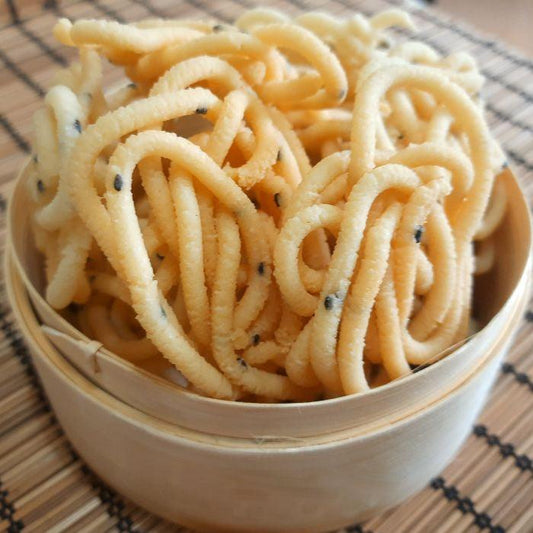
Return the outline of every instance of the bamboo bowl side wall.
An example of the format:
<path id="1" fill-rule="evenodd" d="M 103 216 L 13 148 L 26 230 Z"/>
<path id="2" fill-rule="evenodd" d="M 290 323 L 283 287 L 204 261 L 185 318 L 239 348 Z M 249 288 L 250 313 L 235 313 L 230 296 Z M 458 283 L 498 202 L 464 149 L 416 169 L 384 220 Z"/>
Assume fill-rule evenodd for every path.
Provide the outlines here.
<path id="1" fill-rule="evenodd" d="M 482 365 L 465 381 L 448 394 L 415 413 L 389 426 L 362 434 L 336 434 L 319 444 L 310 439 L 287 440 L 273 443 L 232 439 L 190 431 L 156 419 L 119 401 L 88 380 L 61 356 L 42 332 L 23 285 L 13 267 L 7 269 L 8 293 L 21 329 L 28 341 L 35 364 L 58 419 L 75 448 L 97 474 L 117 490 L 141 506 L 170 520 L 199 529 L 218 531 L 316 532 L 335 529 L 364 519 L 398 503 L 420 489 L 449 462 L 466 437 L 485 400 L 500 363 L 512 339 L 512 334 L 523 310 L 527 296 L 527 286 L 507 314 L 501 334 L 491 346 Z"/>

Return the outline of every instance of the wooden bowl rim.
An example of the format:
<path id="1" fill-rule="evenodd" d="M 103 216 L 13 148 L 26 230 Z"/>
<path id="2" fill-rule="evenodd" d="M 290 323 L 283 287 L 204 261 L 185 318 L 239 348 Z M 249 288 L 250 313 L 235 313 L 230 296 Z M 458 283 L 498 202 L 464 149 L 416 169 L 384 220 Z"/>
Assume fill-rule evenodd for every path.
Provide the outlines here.
<path id="1" fill-rule="evenodd" d="M 266 453 L 281 450 L 285 451 L 296 450 L 312 451 L 334 448 L 348 442 L 363 441 L 381 437 L 394 428 L 411 423 L 420 417 L 429 416 L 432 411 L 458 395 L 476 379 L 482 375 L 484 370 L 499 353 L 514 331 L 514 327 L 527 303 L 529 291 L 524 291 L 514 306 L 504 328 L 474 372 L 445 395 L 407 415 L 391 424 L 384 424 L 360 434 L 353 435 L 347 430 L 314 437 L 296 438 L 259 442 L 249 438 L 238 438 L 207 434 L 181 427 L 158 419 L 126 404 L 90 381 L 61 356 L 41 330 L 20 276 L 9 263 L 11 254 L 6 253 L 5 259 L 6 287 L 9 300 L 19 325 L 32 350 L 32 355 L 42 359 L 68 382 L 70 387 L 83 396 L 85 401 L 97 402 L 102 404 L 125 422 L 136 425 L 139 430 L 158 433 L 163 437 L 181 441 L 184 445 L 199 446 L 209 450 L 214 448 L 223 453 Z M 531 274 L 528 274 L 528 289 L 531 283 Z"/>

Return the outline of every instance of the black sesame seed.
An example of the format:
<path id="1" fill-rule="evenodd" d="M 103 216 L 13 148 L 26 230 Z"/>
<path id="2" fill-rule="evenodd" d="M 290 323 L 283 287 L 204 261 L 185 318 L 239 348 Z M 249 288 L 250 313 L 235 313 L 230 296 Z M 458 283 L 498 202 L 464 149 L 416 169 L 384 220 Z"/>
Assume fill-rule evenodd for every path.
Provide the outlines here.
<path id="1" fill-rule="evenodd" d="M 509 167 L 509 163 L 507 160 L 503 162 L 502 166 L 502 170 L 507 168 Z"/>
<path id="2" fill-rule="evenodd" d="M 274 196 L 274 201 L 277 207 L 280 207 L 281 205 L 281 197 L 280 193 L 275 193 Z"/>
<path id="3" fill-rule="evenodd" d="M 160 309 L 160 311 L 163 318 L 166 318 L 167 316 L 166 312 L 163 306 L 161 304 Z"/>
<path id="4" fill-rule="evenodd" d="M 163 260 L 165 256 L 159 253 L 156 253 L 156 257 L 160 260 Z"/>
<path id="5" fill-rule="evenodd" d="M 137 84 L 132 82 L 127 85 L 127 88 L 134 90 L 138 88 Z"/>
<path id="6" fill-rule="evenodd" d="M 387 41 L 380 41 L 382 42 L 378 43 L 377 48 L 381 50 L 385 50 L 390 48 L 390 43 Z"/>
<path id="7" fill-rule="evenodd" d="M 326 310 L 330 310 L 333 308 L 334 298 L 333 296 L 329 295 L 325 297 L 324 302 L 324 306 Z"/>
<path id="8" fill-rule="evenodd" d="M 204 115 L 206 114 L 208 110 L 207 107 L 200 107 L 195 110 L 196 114 L 200 114 Z"/>
<path id="9" fill-rule="evenodd" d="M 239 357 L 237 357 L 237 361 L 241 367 L 242 367 L 246 369 L 248 366 L 246 362 L 243 358 Z"/>
<path id="10" fill-rule="evenodd" d="M 277 162 L 280 162 L 282 159 L 282 151 L 283 150 L 279 149 L 277 155 Z"/>
<path id="11" fill-rule="evenodd" d="M 257 271 L 260 276 L 264 275 L 265 271 L 265 266 L 263 262 L 260 262 L 257 268 Z"/>
<path id="12" fill-rule="evenodd" d="M 217 24 L 213 26 L 212 30 L 215 32 L 219 32 L 223 30 L 224 28 L 225 27 L 221 24 Z"/>
<path id="13" fill-rule="evenodd" d="M 422 226 L 418 225 L 415 227 L 414 238 L 416 242 L 416 243 L 420 243 L 421 241 L 424 229 Z"/>
<path id="14" fill-rule="evenodd" d="M 38 164 L 36 163 L 38 163 L 38 158 L 37 154 L 34 154 L 32 158 L 34 163 Z"/>
<path id="15" fill-rule="evenodd" d="M 115 191 L 121 191 L 123 187 L 123 179 L 121 175 L 119 174 L 117 174 L 114 179 L 114 183 L 113 183 Z"/>
<path id="16" fill-rule="evenodd" d="M 254 334 L 252 337 L 252 343 L 255 347 L 256 346 L 259 344 L 260 340 L 260 335 L 258 334 Z"/>
<path id="17" fill-rule="evenodd" d="M 45 187 L 43 182 L 40 178 L 37 182 L 37 188 L 40 193 L 43 193 L 45 189 Z"/>
<path id="18" fill-rule="evenodd" d="M 81 133 L 82 130 L 81 123 L 78 119 L 76 119 L 73 124 L 74 129 L 79 133 Z"/>
<path id="19" fill-rule="evenodd" d="M 399 134 L 397 138 L 399 139 L 397 140 L 402 140 L 404 139 L 404 135 L 403 134 Z"/>
<path id="20" fill-rule="evenodd" d="M 347 91 L 345 89 L 341 89 L 338 94 L 338 99 L 339 101 L 344 100 L 345 96 L 346 98 Z"/>

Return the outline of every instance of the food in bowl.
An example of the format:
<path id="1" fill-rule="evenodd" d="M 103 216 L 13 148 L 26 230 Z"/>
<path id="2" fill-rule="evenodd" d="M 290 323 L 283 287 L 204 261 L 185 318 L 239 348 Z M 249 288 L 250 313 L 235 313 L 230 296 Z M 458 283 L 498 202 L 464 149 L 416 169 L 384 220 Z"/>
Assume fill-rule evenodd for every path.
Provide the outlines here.
<path id="1" fill-rule="evenodd" d="M 79 49 L 79 62 L 58 73 L 35 119 L 34 157 L 26 172 L 35 203 L 34 228 L 35 243 L 46 259 L 46 300 L 85 333 L 124 358 L 157 372 L 171 365 L 181 373 L 188 389 L 216 398 L 255 401 L 309 401 L 363 392 L 408 374 L 436 360 L 469 335 L 473 274 L 490 270 L 494 251 L 491 237 L 505 213 L 506 199 L 497 177 L 505 165 L 504 156 L 487 129 L 480 96 L 483 79 L 470 55 L 457 53 L 444 58 L 418 41 L 395 44 L 385 32 L 391 26 L 412 27 L 407 13 L 394 9 L 366 18 L 358 14 L 344 20 L 314 12 L 292 19 L 271 10 L 248 11 L 232 25 L 190 20 L 148 20 L 128 25 L 99 20 L 59 21 L 53 32 L 62 43 Z M 122 77 L 115 87 L 104 90 L 102 59 L 107 58 Z"/>

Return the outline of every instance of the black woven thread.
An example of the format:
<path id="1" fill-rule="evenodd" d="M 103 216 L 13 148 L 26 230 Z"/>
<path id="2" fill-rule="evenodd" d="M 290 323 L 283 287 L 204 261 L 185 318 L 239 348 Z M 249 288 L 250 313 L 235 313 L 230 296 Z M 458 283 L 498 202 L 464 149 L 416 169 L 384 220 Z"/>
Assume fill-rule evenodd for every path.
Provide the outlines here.
<path id="1" fill-rule="evenodd" d="M 529 171 L 533 171 L 533 163 L 528 162 L 525 158 L 516 152 L 512 150 L 508 149 L 504 147 L 504 149 L 508 155 L 510 157 L 518 164 L 522 166 Z"/>
<path id="2" fill-rule="evenodd" d="M 442 477 L 437 477 L 431 481 L 429 486 L 435 490 L 440 490 L 448 501 L 455 504 L 457 509 L 464 514 L 472 515 L 474 524 L 481 530 L 488 529 L 490 533 L 504 533 L 505 529 L 501 526 L 492 523 L 492 519 L 487 513 L 476 510 L 474 503 L 469 497 L 462 496 L 459 490 L 453 485 L 448 485 Z"/>
<path id="3" fill-rule="evenodd" d="M 503 529 L 498 526 L 491 526 L 491 519 L 484 513 L 481 514 L 473 512 L 476 516 L 476 524 L 480 527 L 485 528 L 490 526 L 491 531 L 503 531 Z M 445 494 L 448 498 L 459 502 L 464 508 L 469 509 L 471 506 L 468 498 L 458 498 L 458 492 L 454 487 L 450 487 Z M 117 526 L 120 531 L 131 531 L 132 522 L 129 517 L 120 516 Z M 223 20 L 225 18 L 217 12 L 207 7 L 202 5 L 196 0 L 187 0 L 190 4 Z M 119 517 L 123 509 L 123 504 L 111 503 L 108 511 L 110 515 Z M 132 0 L 134 2 L 145 6 L 148 11 L 157 16 L 164 16 L 163 14 L 148 6 L 140 0 Z M 106 14 L 115 18 L 120 19 L 115 13 L 103 8 L 93 0 L 92 3 L 99 9 Z M 495 111 L 490 110 L 499 118 L 513 124 L 514 121 L 497 110 Z M 360 525 L 348 527 L 347 530 L 354 533 L 363 531 Z M 521 124 L 521 125 L 515 124 L 518 128 L 532 130 L 529 126 Z M 22 148 L 26 151 L 29 151 L 29 144 L 21 138 L 27 148 Z M 305 7 L 299 2 L 292 0 L 292 2 L 299 7 Z M 531 166 L 522 158 L 517 162 Z M 6 130 L 8 129 L 5 125 L 1 117 L 2 124 Z M 510 154 L 512 158 L 518 154 Z M 528 382 L 531 386 L 531 381 Z M 117 496 L 114 494 L 113 498 Z M 454 29 L 451 26 L 450 29 Z M 9 531 L 13 531 L 10 528 Z M 504 454 L 502 450 L 502 455 Z"/>
<path id="4" fill-rule="evenodd" d="M 528 102 L 533 102 L 533 96 L 519 88 L 504 81 L 488 72 L 481 72 L 485 77 L 501 85 L 508 90 L 520 96 Z M 217 12 L 195 0 L 185 0 L 190 4 L 201 9 L 210 14 L 220 17 Z M 433 46 L 436 50 L 442 54 L 446 54 L 448 51 L 430 39 L 429 35 L 425 37 L 421 37 L 422 33 L 417 35 L 420 40 L 424 40 Z M 303 10 L 308 9 L 307 5 L 299 0 L 290 0 L 290 3 Z M 350 4 L 347 0 L 334 0 L 339 4 L 348 9 L 353 10 L 354 6 Z M 242 0 L 232 0 L 236 3 L 245 7 L 254 7 L 249 3 Z M 412 33 L 402 28 L 395 28 L 395 30 L 405 35 L 409 35 Z M 366 12 L 359 7 L 356 10 L 367 16 L 372 13 Z M 455 32 L 454 25 L 447 25 L 446 27 Z M 515 59 L 507 53 L 506 56 Z M 498 51 L 491 48 L 496 54 Z M 469 35 L 464 31 L 465 35 Z M 390 0 L 385 0 L 391 3 Z"/>
<path id="5" fill-rule="evenodd" d="M 43 3 L 43 8 L 45 9 L 49 9 L 53 10 L 57 9 L 58 5 L 56 0 L 45 0 Z"/>
<path id="6" fill-rule="evenodd" d="M 503 79 L 485 70 L 480 69 L 480 73 L 487 79 L 501 86 L 510 92 L 522 98 L 526 103 L 533 103 L 533 95 L 525 91 L 521 88 L 507 82 Z M 433 47 L 438 52 L 442 55 L 447 55 L 451 50 L 444 47 L 432 39 L 434 32 L 430 29 L 416 34 L 416 38 L 421 41 L 425 42 Z M 403 28 L 394 28 L 394 31 L 407 36 L 409 36 L 413 33 Z"/>
<path id="7" fill-rule="evenodd" d="M 7 0 L 8 8 L 9 9 L 13 25 L 15 25 L 19 31 L 35 44 L 37 45 L 42 52 L 50 57 L 55 62 L 63 66 L 67 65 L 66 59 L 49 46 L 30 30 L 24 26 L 24 22 L 19 15 L 13 0 Z"/>
<path id="8" fill-rule="evenodd" d="M 432 23 L 436 26 L 442 28 L 447 29 L 464 38 L 472 43 L 489 49 L 494 53 L 502 57 L 517 66 L 526 68 L 533 71 L 533 61 L 526 59 L 520 59 L 509 53 L 504 49 L 498 48 L 497 42 L 474 35 L 463 29 L 450 21 L 441 20 L 441 19 L 427 10 L 416 10 L 407 8 L 404 2 L 399 2 L 396 0 L 384 0 L 390 4 L 405 9 L 415 16 Z"/>
<path id="9" fill-rule="evenodd" d="M 348 533 L 372 533 L 372 531 L 370 530 L 364 530 L 362 526 L 358 524 L 357 525 L 349 526 L 345 528 L 345 531 Z"/>
<path id="10" fill-rule="evenodd" d="M 125 505 L 122 499 L 114 492 L 97 479 L 87 466 L 83 465 L 82 470 L 85 475 L 91 478 L 91 483 L 94 489 L 98 491 L 98 495 L 110 517 L 117 518 L 116 527 L 121 531 L 132 531 L 133 521 L 124 511 Z M 0 308 L 0 329 L 8 341 L 14 352 L 14 354 L 24 366 L 28 375 L 35 376 L 35 374 L 29 352 L 21 336 L 13 322 L 9 318 L 9 311 L 4 308 Z M 38 381 L 34 379 L 31 384 L 37 389 L 46 409 L 50 411 L 50 406 L 43 389 Z M 14 520 L 13 528 L 8 530 L 16 533 L 21 530 L 23 526 L 22 522 Z M 69 443 L 67 443 L 74 461 L 79 459 L 76 452 L 71 448 Z M 17 524 L 22 527 L 16 530 Z"/>
<path id="11" fill-rule="evenodd" d="M 510 116 L 504 112 L 498 109 L 493 105 L 489 102 L 485 102 L 485 108 L 500 120 L 510 124 L 514 127 L 533 134 L 533 127 L 526 123 L 515 119 Z"/>
<path id="12" fill-rule="evenodd" d="M 93 477 L 93 486 L 98 492 L 98 496 L 102 503 L 104 505 L 109 516 L 117 520 L 115 527 L 120 531 L 124 531 L 129 532 L 133 531 L 133 521 L 129 515 L 125 513 L 125 504 L 118 494 L 110 488 L 96 479 L 87 467 L 85 473 Z"/>
<path id="13" fill-rule="evenodd" d="M 7 339 L 14 352 L 14 354 L 22 365 L 25 367 L 27 373 L 33 374 L 27 350 L 20 335 L 15 330 L 12 322 L 8 320 L 6 309 L 0 309 L 0 329 Z M 4 521 L 8 521 L 7 533 L 17 533 L 23 530 L 24 526 L 23 522 L 15 518 L 16 510 L 13 502 L 9 501 L 9 491 L 3 485 L 0 479 L 0 522 Z"/>
<path id="14" fill-rule="evenodd" d="M 17 65 L 13 62 L 9 58 L 1 49 L 0 52 L 0 58 L 9 70 L 27 86 L 36 93 L 39 97 L 43 97 L 45 94 L 45 90 L 36 82 L 32 79 Z"/>
<path id="15" fill-rule="evenodd" d="M 481 74 L 486 78 L 491 81 L 500 85 L 510 92 L 520 97 L 528 103 L 533 103 L 533 95 L 514 85 L 507 82 L 498 76 L 484 70 L 480 70 Z"/>
<path id="16" fill-rule="evenodd" d="M 482 75 L 491 81 L 500 85 L 510 92 L 519 96 L 528 103 L 533 103 L 533 96 L 522 89 L 506 82 L 497 76 L 485 71 L 481 71 Z M 488 101 L 486 104 L 487 109 L 500 119 L 505 121 L 516 127 L 528 132 L 533 131 L 531 126 L 520 121 L 514 119 L 496 108 Z M 417 39 L 431 45 L 435 50 L 441 54 L 446 55 L 449 51 L 437 43 L 431 38 L 433 33 L 430 29 L 416 34 Z M 533 164 L 529 162 L 512 150 L 507 150 L 515 162 L 527 169 L 529 171 L 533 170 Z M 394 28 L 394 31 L 405 36 L 412 36 L 412 31 L 402 28 Z M 346 0 L 333 0 L 348 9 L 353 9 L 353 6 Z M 367 16 L 372 14 L 359 9 L 357 10 Z M 390 3 L 394 3 L 389 0 L 385 0 Z"/>
<path id="17" fill-rule="evenodd" d="M 19 22 L 19 15 L 15 4 L 13 0 L 6 0 L 7 5 L 10 15 L 12 23 L 15 24 Z"/>
<path id="18" fill-rule="evenodd" d="M 118 12 L 110 8 L 106 5 L 98 0 L 88 0 L 91 5 L 92 5 L 99 11 L 105 15 L 121 23 L 125 23 L 126 21 Z"/>
<path id="19" fill-rule="evenodd" d="M 7 490 L 2 488 L 3 486 L 0 479 L 0 522 L 7 521 L 9 525 L 8 524 L 7 533 L 18 533 L 24 529 L 24 524 L 22 520 L 17 520 L 15 516 L 16 511 L 15 507 L 13 503 L 9 501 L 9 494 Z"/>
<path id="20" fill-rule="evenodd" d="M 509 83 L 497 76 L 487 71 L 481 70 L 480 71 L 482 75 L 489 80 L 503 87 L 510 92 L 519 96 L 528 103 L 533 103 L 533 95 L 525 91 L 521 88 Z M 446 55 L 451 51 L 433 40 L 434 30 L 432 27 L 421 32 L 415 34 L 416 39 L 425 42 L 433 47 L 438 52 L 443 55 Z M 404 28 L 394 28 L 393 31 L 399 34 L 410 37 L 413 35 L 413 32 Z M 345 0 L 334 0 L 349 9 L 353 9 L 353 7 Z M 452 31 L 455 31 L 455 26 L 451 25 L 444 26 Z M 393 3 L 389 0 L 385 0 L 391 3 Z M 415 16 L 419 13 L 416 11 Z M 490 49 L 495 52 L 493 48 Z M 510 61 L 516 64 L 516 62 Z"/>
<path id="21" fill-rule="evenodd" d="M 82 473 L 88 478 L 91 484 L 92 488 L 96 491 L 97 495 L 109 516 L 113 518 L 117 519 L 115 526 L 119 531 L 126 531 L 130 532 L 134 531 L 133 526 L 133 521 L 130 515 L 125 513 L 125 503 L 115 491 L 99 480 L 87 465 L 83 464 L 81 468 Z M 70 450 L 74 460 L 80 460 L 80 458 L 74 450 Z"/>
<path id="22" fill-rule="evenodd" d="M 363 529 L 363 526 L 359 525 L 360 524 L 356 524 L 353 526 L 349 526 L 346 528 L 346 533 L 371 533 L 373 532 L 369 529 Z"/>
<path id="23" fill-rule="evenodd" d="M 4 129 L 8 134 L 13 141 L 19 148 L 22 152 L 29 153 L 31 150 L 30 144 L 26 140 L 3 114 L 0 114 L 0 123 Z"/>
<path id="24" fill-rule="evenodd" d="M 164 11 L 152 5 L 150 1 L 144 0 L 130 0 L 133 2 L 143 7 L 151 14 L 157 17 L 162 18 L 166 17 L 167 16 Z"/>
<path id="25" fill-rule="evenodd" d="M 209 15 L 226 23 L 230 23 L 233 22 L 233 18 L 226 15 L 219 10 L 213 8 L 209 5 L 205 5 L 197 0 L 185 0 L 186 3 L 195 8 L 199 10 L 204 12 Z"/>
<path id="26" fill-rule="evenodd" d="M 503 443 L 498 435 L 489 433 L 487 427 L 484 425 L 476 425 L 474 428 L 474 433 L 477 437 L 482 438 L 486 441 L 489 446 L 496 446 L 499 450 L 500 454 L 505 458 L 512 457 L 514 460 L 514 465 L 523 472 L 529 472 L 533 473 L 533 463 L 530 457 L 525 454 L 517 454 L 514 445 L 511 443 Z"/>
<path id="27" fill-rule="evenodd" d="M 13 322 L 8 319 L 8 311 L 4 309 L 0 309 L 0 329 L 8 341 L 12 349 L 14 354 L 25 368 L 27 373 L 33 376 L 34 372 L 29 353 L 20 334 L 14 326 Z"/>
<path id="28" fill-rule="evenodd" d="M 529 375 L 523 372 L 518 372 L 513 364 L 506 362 L 502 364 L 502 372 L 505 374 L 511 374 L 515 379 L 517 381 L 521 384 L 527 386 L 533 393 L 533 381 Z"/>
<path id="29" fill-rule="evenodd" d="M 59 17 L 64 17 L 68 18 L 64 13 L 62 9 L 60 4 L 55 0 L 46 0 L 43 4 L 43 9 L 52 11 Z M 70 6 L 74 3 L 78 3 L 78 1 L 76 2 L 69 3 Z M 86 0 L 81 0 L 84 1 Z"/>
<path id="30" fill-rule="evenodd" d="M 41 52 L 47 55 L 51 60 L 60 65 L 64 67 L 67 66 L 68 62 L 62 55 L 53 49 L 38 36 L 35 34 L 25 26 L 23 21 L 19 21 L 16 25 L 16 28 L 39 48 Z"/>
<path id="31" fill-rule="evenodd" d="M 303 2 L 300 0 L 289 0 L 289 2 L 297 7 L 303 11 L 308 10 L 308 7 L 305 2 Z"/>

